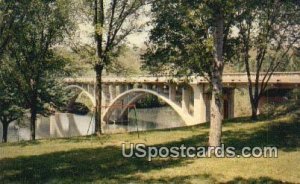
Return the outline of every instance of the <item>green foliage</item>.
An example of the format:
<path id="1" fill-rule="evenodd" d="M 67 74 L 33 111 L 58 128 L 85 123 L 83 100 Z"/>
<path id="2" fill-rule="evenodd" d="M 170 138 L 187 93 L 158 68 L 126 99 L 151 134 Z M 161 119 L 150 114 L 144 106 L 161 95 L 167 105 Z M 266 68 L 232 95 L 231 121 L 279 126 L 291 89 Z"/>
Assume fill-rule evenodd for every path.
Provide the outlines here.
<path id="1" fill-rule="evenodd" d="M 238 43 L 235 48 L 236 52 L 235 57 L 237 63 L 244 68 L 242 71 L 246 71 L 248 75 L 250 100 L 252 109 L 252 118 L 256 120 L 257 114 L 257 109 L 260 99 L 265 91 L 274 72 L 281 71 L 295 70 L 297 67 L 296 61 L 297 64 L 297 49 L 299 49 L 299 44 L 300 34 L 299 30 L 300 20 L 300 5 L 298 1 L 291 0 L 283 1 L 274 0 L 262 1 L 254 0 L 256 1 L 244 1 L 239 7 L 237 13 L 237 17 L 235 24 L 238 30 L 237 35 L 237 41 Z M 250 77 L 251 72 L 254 72 L 255 79 Z"/>
<path id="2" fill-rule="evenodd" d="M 115 56 L 111 58 L 111 64 L 106 67 L 105 75 L 113 74 L 111 75 L 126 76 L 135 75 L 140 73 L 140 63 L 139 54 L 131 48 L 125 45 L 120 46 L 118 53 Z M 97 59 L 95 56 L 95 48 L 91 47 L 92 46 L 85 44 L 87 45 L 79 45 L 72 47 L 72 51 L 68 52 L 63 52 L 64 57 L 72 62 L 69 63 L 75 63 L 69 68 L 75 68 L 78 72 L 78 74 L 82 76 L 82 75 L 86 76 L 88 71 L 88 75 L 94 75 L 92 71 L 92 67 Z M 59 50 L 60 54 L 62 54 L 62 50 Z M 75 66 L 77 62 L 77 67 Z"/>
<path id="3" fill-rule="evenodd" d="M 261 72 L 287 71 L 291 70 L 294 71 L 300 68 L 297 63 L 299 55 L 297 53 L 299 49 L 300 33 L 299 35 L 300 13 L 300 5 L 298 1 L 291 0 L 283 1 L 269 0 L 264 2 L 258 1 L 246 1 L 239 7 L 238 16 L 236 23 L 236 25 L 239 31 L 237 40 L 238 44 L 235 57 L 236 62 L 243 68 L 242 71 Z M 249 69 L 245 68 L 246 62 L 249 63 Z"/>
<path id="4" fill-rule="evenodd" d="M 12 42 L 12 40 L 15 34 L 14 33 L 20 30 L 20 26 L 19 25 L 25 18 L 27 14 L 27 3 L 30 1 L 26 0 L 19 1 L 17 0 L 12 0 L 8 1 L 2 0 L 0 2 L 0 55 L 0 63 L 2 60 L 8 45 Z"/>
<path id="5" fill-rule="evenodd" d="M 48 115 L 53 112 L 54 108 L 58 109 L 64 105 L 67 99 L 67 96 L 63 89 L 63 85 L 59 78 L 69 74 L 66 68 L 66 60 L 54 53 L 53 49 L 64 40 L 67 34 L 71 33 L 73 26 L 70 16 L 72 8 L 72 1 L 68 0 L 58 0 L 54 1 L 44 0 L 28 0 L 22 7 L 22 11 L 16 13 L 17 26 L 18 30 L 10 29 L 10 41 L 4 53 L 6 64 L 10 69 L 10 87 L 17 88 L 18 94 L 14 94 L 13 98 L 17 99 L 22 98 L 22 107 L 30 110 L 31 116 L 31 126 L 34 126 L 37 114 Z M 5 7 L 10 5 L 8 1 L 3 1 Z M 23 3 L 18 3 L 18 5 Z"/>
<path id="6" fill-rule="evenodd" d="M 53 51 L 56 56 L 62 60 L 64 60 L 65 64 L 64 70 L 65 70 L 67 76 L 71 75 L 72 76 L 94 76 L 92 72 L 92 64 L 90 60 L 89 59 L 91 58 L 91 54 L 86 53 L 86 48 L 81 47 L 80 50 L 79 50 L 75 52 L 72 50 L 67 49 L 62 47 L 57 47 L 59 48 L 54 48 Z"/>
<path id="7" fill-rule="evenodd" d="M 94 36 L 96 44 L 96 47 L 92 47 L 92 50 L 93 56 L 90 60 L 94 66 L 103 66 L 104 68 L 109 70 L 110 64 L 114 65 L 114 62 L 117 62 L 117 58 L 122 55 L 122 51 L 124 47 L 127 43 L 127 37 L 132 34 L 141 31 L 144 27 L 146 23 L 141 23 L 140 19 L 145 13 L 142 8 L 149 0 L 110 0 L 106 1 L 100 0 L 81 0 L 80 6 L 81 14 L 80 13 L 81 19 L 85 20 L 85 23 L 89 24 L 92 22 L 94 26 Z M 82 44 L 76 47 L 91 47 L 91 45 Z"/>
<path id="8" fill-rule="evenodd" d="M 136 51 L 129 47 L 125 45 L 122 45 L 118 57 L 114 58 L 113 57 L 113 61 L 110 66 L 107 67 L 107 74 L 113 74 L 119 76 L 128 76 L 135 75 L 140 73 L 140 57 L 138 53 Z"/>
<path id="9" fill-rule="evenodd" d="M 136 103 L 137 108 L 150 108 L 161 107 L 165 105 L 166 104 L 161 103 L 161 102 L 158 98 L 158 97 L 151 95 L 146 95 L 145 97 L 140 100 Z"/>
<path id="10" fill-rule="evenodd" d="M 70 28 L 70 23 L 66 1 L 61 1 L 51 2 L 36 0 L 38 1 L 32 1 L 29 5 L 29 10 L 31 16 L 23 25 L 23 31 L 19 34 L 17 39 L 12 47 L 14 51 L 10 56 L 15 60 L 16 76 L 18 76 L 16 80 L 22 90 L 28 109 L 35 105 L 37 108 L 37 113 L 46 114 L 48 113 L 51 106 L 58 107 L 62 105 L 65 100 L 62 93 L 62 86 L 56 78 L 64 76 L 66 75 L 64 68 L 66 64 L 65 61 L 55 55 L 51 49 L 52 46 L 61 42 L 67 32 Z M 37 102 L 34 105 L 33 101 Z"/>
<path id="11" fill-rule="evenodd" d="M 197 6 L 195 1 L 186 1 L 183 3 L 179 3 L 182 1 L 169 1 L 166 0 L 162 1 L 156 1 L 153 3 L 152 10 L 154 18 L 153 24 L 156 26 L 151 30 L 150 41 L 147 52 L 144 56 L 145 62 L 144 68 L 148 69 L 153 74 L 155 71 L 168 72 L 168 70 L 174 71 L 179 73 L 184 72 L 195 72 L 209 70 L 209 64 L 213 57 L 211 53 L 212 45 L 212 40 L 208 36 L 207 32 L 208 25 L 200 19 L 195 20 Z"/>
<path id="12" fill-rule="evenodd" d="M 231 48 L 234 43 L 230 36 L 231 31 L 232 19 L 237 2 L 231 1 L 211 1 L 195 0 L 191 1 L 167 0 L 153 2 L 152 12 L 154 18 L 153 22 L 154 27 L 151 31 L 150 38 L 147 51 L 144 57 L 145 62 L 143 68 L 155 73 L 156 72 L 167 72 L 168 74 L 187 75 L 195 74 L 198 75 L 211 75 L 213 62 L 214 62 L 214 41 L 212 33 L 215 25 L 216 6 L 220 6 L 225 16 L 224 45 L 225 52 L 224 56 L 225 60 L 229 61 L 233 54 Z"/>
<path id="13" fill-rule="evenodd" d="M 282 58 L 286 60 L 282 62 L 285 64 L 280 65 L 277 70 L 278 71 L 287 71 L 285 72 L 292 71 L 300 71 L 300 48 L 293 48 L 290 53 L 290 56 L 288 57 Z"/>
<path id="14" fill-rule="evenodd" d="M 90 111 L 90 110 L 85 104 L 77 102 L 76 102 L 68 109 L 68 113 L 71 113 L 81 115 L 87 115 Z"/>
<path id="15" fill-rule="evenodd" d="M 23 99 L 21 97 L 18 89 L 16 85 L 13 80 L 11 80 L 12 73 L 10 68 L 6 65 L 3 64 L 0 71 L 0 122 L 2 123 L 3 127 L 3 141 L 6 142 L 7 140 L 7 130 L 10 123 L 19 119 L 23 116 L 25 111 L 22 107 L 23 103 Z"/>
<path id="16" fill-rule="evenodd" d="M 11 68 L 7 67 L 8 66 L 3 65 L 0 71 L 0 121 L 4 123 L 9 123 L 18 119 L 23 115 L 23 109 L 21 108 L 23 100 L 20 96 L 19 93 L 17 86 L 11 78 L 13 73 L 11 72 Z"/>

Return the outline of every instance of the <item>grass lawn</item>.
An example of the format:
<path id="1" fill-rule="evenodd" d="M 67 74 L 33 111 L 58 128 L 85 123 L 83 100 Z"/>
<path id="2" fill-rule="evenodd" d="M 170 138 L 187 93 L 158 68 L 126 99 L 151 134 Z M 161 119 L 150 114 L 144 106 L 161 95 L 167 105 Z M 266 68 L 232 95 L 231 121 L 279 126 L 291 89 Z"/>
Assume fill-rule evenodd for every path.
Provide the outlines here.
<path id="1" fill-rule="evenodd" d="M 268 120 L 262 120 L 258 122 L 248 122 L 244 119 L 237 119 L 226 122 L 223 129 L 223 142 L 227 146 L 234 146 L 239 149 L 244 146 L 277 146 L 279 150 L 279 158 L 205 158 L 189 159 L 185 158 L 175 159 L 158 158 L 149 163 L 147 159 L 129 158 L 122 158 L 121 143 L 125 142 L 142 143 L 149 145 L 165 146 L 182 145 L 202 146 L 207 145 L 209 130 L 207 126 L 199 126 L 167 130 L 142 132 L 139 139 L 135 133 L 129 134 L 107 135 L 99 137 L 87 137 L 67 139 L 47 140 L 32 142 L 0 144 L 0 183 L 84 183 L 88 182 L 95 183 L 215 183 L 300 183 L 300 126 L 299 113 L 294 112 Z"/>

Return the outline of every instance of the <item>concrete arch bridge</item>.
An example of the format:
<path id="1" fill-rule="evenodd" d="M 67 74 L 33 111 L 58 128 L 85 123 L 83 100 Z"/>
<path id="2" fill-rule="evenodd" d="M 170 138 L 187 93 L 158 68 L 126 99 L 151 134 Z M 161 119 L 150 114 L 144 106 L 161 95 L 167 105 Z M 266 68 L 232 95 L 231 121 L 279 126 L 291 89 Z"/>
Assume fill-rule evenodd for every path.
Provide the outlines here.
<path id="1" fill-rule="evenodd" d="M 210 89 L 208 81 L 202 77 L 178 78 L 146 76 L 142 76 L 138 77 L 103 77 L 102 85 L 102 118 L 105 122 L 114 121 L 118 121 L 124 118 L 128 105 L 134 103 L 146 95 L 152 95 L 156 96 L 170 106 L 180 116 L 187 126 L 204 123 L 209 121 L 210 107 Z M 223 78 L 224 96 L 224 117 L 225 119 L 234 117 L 235 88 L 247 88 L 248 84 L 248 79 L 246 74 L 240 73 L 235 73 L 233 74 L 224 74 Z M 85 94 L 90 100 L 95 108 L 96 102 L 95 97 L 96 82 L 96 78 L 68 78 L 64 80 L 68 88 L 79 90 L 81 94 Z M 291 89 L 298 88 L 300 84 L 300 72 L 296 72 L 292 73 L 275 73 L 272 77 L 269 82 L 268 90 L 277 89 Z M 122 108 L 114 108 L 117 106 Z M 253 79 L 255 77 L 253 73 Z"/>

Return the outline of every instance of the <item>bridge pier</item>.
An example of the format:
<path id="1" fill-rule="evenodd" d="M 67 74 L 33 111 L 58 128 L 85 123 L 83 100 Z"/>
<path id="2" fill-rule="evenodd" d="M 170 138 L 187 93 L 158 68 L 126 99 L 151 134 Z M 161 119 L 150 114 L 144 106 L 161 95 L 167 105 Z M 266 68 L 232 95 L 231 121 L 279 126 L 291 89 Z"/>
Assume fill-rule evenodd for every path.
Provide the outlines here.
<path id="1" fill-rule="evenodd" d="M 115 84 L 109 84 L 109 90 L 110 102 L 112 102 L 117 96 L 117 85 Z M 117 116 L 117 113 L 114 109 L 113 112 L 110 117 L 106 120 L 107 122 L 107 124 L 110 118 L 114 120 L 115 120 Z M 112 107 L 107 107 L 110 108 Z M 113 106 L 112 108 L 114 108 Z"/>
<path id="2" fill-rule="evenodd" d="M 223 118 L 225 119 L 229 119 L 234 118 L 234 103 L 235 89 L 233 88 L 224 88 L 224 103 Z"/>
<path id="3" fill-rule="evenodd" d="M 207 109 L 205 100 L 204 89 L 204 85 L 199 85 L 195 84 L 197 85 L 192 85 L 192 87 L 194 91 L 194 117 L 195 121 L 199 123 L 203 123 L 207 121 Z"/>
<path id="4" fill-rule="evenodd" d="M 123 93 L 127 90 L 127 85 L 125 84 L 120 84 L 116 85 L 116 96 L 117 96 Z"/>
<path id="5" fill-rule="evenodd" d="M 127 90 L 130 90 L 134 88 L 134 85 L 132 84 L 127 84 Z"/>
<path id="6" fill-rule="evenodd" d="M 176 85 L 174 84 L 170 84 L 169 87 L 169 99 L 173 101 L 174 103 L 176 100 Z"/>
<path id="7" fill-rule="evenodd" d="M 110 99 L 109 86 L 105 84 L 105 85 L 102 86 L 103 101 L 106 102 L 104 104 L 105 106 L 109 105 L 110 101 Z"/>
<path id="8" fill-rule="evenodd" d="M 164 90 L 164 85 L 162 84 L 157 84 L 156 87 L 156 91 L 157 93 L 161 93 L 162 94 Z"/>
<path id="9" fill-rule="evenodd" d="M 152 90 L 152 84 L 143 84 L 142 87 L 143 89 L 147 89 Z"/>
<path id="10" fill-rule="evenodd" d="M 235 117 L 234 112 L 235 104 L 234 106 L 235 100 L 235 89 L 231 89 L 229 95 L 228 105 L 229 107 L 229 114 L 228 118 L 233 118 Z"/>
<path id="11" fill-rule="evenodd" d="M 110 101 L 114 101 L 112 100 L 115 99 L 117 95 L 116 92 L 116 85 L 114 84 L 110 84 L 109 87 Z"/>
<path id="12" fill-rule="evenodd" d="M 191 93 L 190 89 L 186 86 L 185 85 L 182 89 L 182 108 L 184 112 L 189 113 L 190 111 L 190 99 Z"/>

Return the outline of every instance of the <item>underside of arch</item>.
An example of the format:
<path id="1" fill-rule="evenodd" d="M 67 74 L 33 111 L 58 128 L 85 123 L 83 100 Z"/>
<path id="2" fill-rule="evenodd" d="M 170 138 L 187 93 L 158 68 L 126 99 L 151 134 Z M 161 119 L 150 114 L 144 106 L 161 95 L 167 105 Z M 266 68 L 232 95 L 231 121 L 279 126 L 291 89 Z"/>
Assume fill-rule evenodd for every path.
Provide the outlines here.
<path id="1" fill-rule="evenodd" d="M 102 120 L 106 120 L 110 115 L 114 109 L 115 108 L 112 108 L 115 103 L 126 98 L 128 96 L 135 93 L 140 97 L 135 99 L 135 97 L 131 100 L 132 102 L 130 103 L 133 103 L 133 99 L 134 100 L 137 100 L 143 96 L 147 94 L 150 94 L 156 96 L 160 99 L 168 104 L 182 119 L 185 123 L 187 125 L 193 125 L 197 124 L 193 117 L 189 114 L 184 112 L 181 108 L 180 106 L 179 106 L 174 102 L 169 99 L 169 98 L 154 91 L 146 89 L 133 89 L 123 93 L 118 96 L 112 101 L 108 107 L 104 112 L 102 118 Z"/>
<path id="2" fill-rule="evenodd" d="M 80 94 L 79 92 L 78 97 L 82 96 L 83 95 L 84 95 L 89 98 L 89 99 L 92 103 L 94 108 L 95 106 L 96 108 L 96 101 L 94 96 L 90 94 L 87 90 L 79 86 L 75 85 L 69 85 L 71 86 L 67 86 L 66 89 L 76 89 L 80 90 Z"/>

